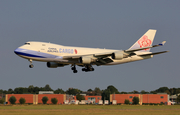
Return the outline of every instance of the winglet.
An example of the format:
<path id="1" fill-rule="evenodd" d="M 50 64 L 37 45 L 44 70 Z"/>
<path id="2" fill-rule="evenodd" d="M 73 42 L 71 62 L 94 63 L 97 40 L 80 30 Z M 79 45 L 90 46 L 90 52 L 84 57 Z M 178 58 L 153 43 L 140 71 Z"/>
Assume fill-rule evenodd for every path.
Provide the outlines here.
<path id="1" fill-rule="evenodd" d="M 163 46 L 166 42 L 167 41 L 164 41 L 160 44 L 159 45 Z"/>

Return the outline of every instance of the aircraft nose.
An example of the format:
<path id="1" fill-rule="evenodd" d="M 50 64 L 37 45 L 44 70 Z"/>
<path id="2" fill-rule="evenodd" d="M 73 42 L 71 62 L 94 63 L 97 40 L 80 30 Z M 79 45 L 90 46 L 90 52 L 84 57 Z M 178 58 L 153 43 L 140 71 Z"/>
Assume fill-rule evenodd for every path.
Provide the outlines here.
<path id="1" fill-rule="evenodd" d="M 14 50 L 14 53 L 18 55 L 20 52 L 20 48 L 18 48 Z"/>

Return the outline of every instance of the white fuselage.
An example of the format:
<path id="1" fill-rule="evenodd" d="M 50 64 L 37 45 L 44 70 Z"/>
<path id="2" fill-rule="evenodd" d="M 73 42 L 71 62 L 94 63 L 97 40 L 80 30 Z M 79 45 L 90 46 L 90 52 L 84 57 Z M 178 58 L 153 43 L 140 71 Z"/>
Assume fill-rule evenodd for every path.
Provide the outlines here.
<path id="1" fill-rule="evenodd" d="M 64 64 L 70 64 L 83 65 L 78 61 L 72 60 L 68 60 L 63 57 L 72 56 L 72 57 L 79 56 L 91 55 L 93 56 L 95 54 L 105 54 L 109 52 L 115 52 L 120 50 L 103 49 L 93 48 L 78 47 L 64 46 L 50 43 L 42 42 L 27 42 L 25 45 L 21 46 L 14 51 L 15 53 L 21 57 L 37 61 L 50 62 L 56 62 Z M 113 65 L 125 63 L 135 61 L 146 59 L 153 57 L 152 55 L 146 56 L 141 56 L 135 55 L 130 57 L 129 57 L 121 59 L 122 60 L 113 60 L 110 55 L 109 57 L 114 61 L 103 65 Z"/>

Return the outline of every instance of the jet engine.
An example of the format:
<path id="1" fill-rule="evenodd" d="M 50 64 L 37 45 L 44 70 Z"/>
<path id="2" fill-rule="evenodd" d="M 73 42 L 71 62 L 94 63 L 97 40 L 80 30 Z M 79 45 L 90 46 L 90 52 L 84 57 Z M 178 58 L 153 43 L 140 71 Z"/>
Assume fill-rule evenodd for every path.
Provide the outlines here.
<path id="1" fill-rule="evenodd" d="M 63 64 L 59 64 L 54 62 L 47 62 L 47 67 L 50 68 L 51 68 L 64 67 L 64 65 Z"/>
<path id="2" fill-rule="evenodd" d="M 113 58 L 111 59 L 119 60 L 123 59 L 125 56 L 123 51 L 118 51 L 113 53 L 112 53 L 111 57 Z"/>
<path id="3" fill-rule="evenodd" d="M 86 64 L 90 64 L 92 62 L 92 58 L 88 57 L 80 57 L 79 60 L 80 63 Z"/>

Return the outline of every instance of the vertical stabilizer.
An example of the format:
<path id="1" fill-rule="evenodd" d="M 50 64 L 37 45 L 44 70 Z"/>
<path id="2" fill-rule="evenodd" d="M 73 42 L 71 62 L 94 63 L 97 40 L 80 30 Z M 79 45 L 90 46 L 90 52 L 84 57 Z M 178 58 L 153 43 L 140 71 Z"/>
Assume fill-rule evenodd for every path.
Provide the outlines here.
<path id="1" fill-rule="evenodd" d="M 138 41 L 129 48 L 129 50 L 132 49 L 138 49 L 139 48 L 151 46 L 153 42 L 156 32 L 156 30 L 150 29 L 138 40 Z M 150 48 L 148 49 L 141 50 L 141 51 L 148 52 L 150 51 Z"/>

